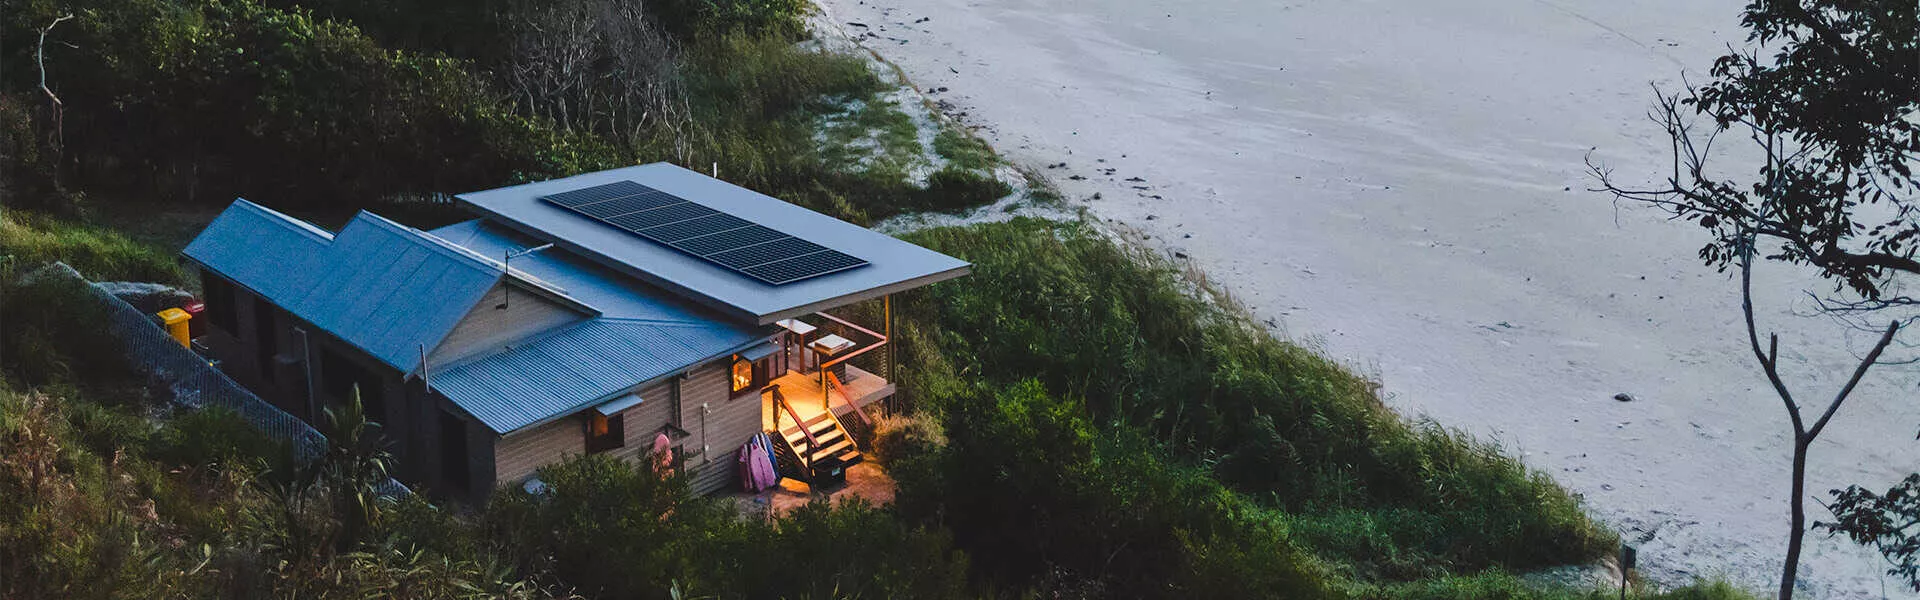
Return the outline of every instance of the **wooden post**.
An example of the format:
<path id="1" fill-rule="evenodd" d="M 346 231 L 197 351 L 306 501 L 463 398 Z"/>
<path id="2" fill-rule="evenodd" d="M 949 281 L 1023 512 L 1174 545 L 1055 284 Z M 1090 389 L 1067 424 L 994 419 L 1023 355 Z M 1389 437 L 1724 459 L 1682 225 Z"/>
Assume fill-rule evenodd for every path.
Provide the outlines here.
<path id="1" fill-rule="evenodd" d="M 886 361 L 887 359 L 886 376 L 889 381 L 894 380 L 897 374 L 894 346 L 893 314 L 891 298 L 892 294 L 885 294 L 883 298 L 883 332 L 887 346 Z"/>

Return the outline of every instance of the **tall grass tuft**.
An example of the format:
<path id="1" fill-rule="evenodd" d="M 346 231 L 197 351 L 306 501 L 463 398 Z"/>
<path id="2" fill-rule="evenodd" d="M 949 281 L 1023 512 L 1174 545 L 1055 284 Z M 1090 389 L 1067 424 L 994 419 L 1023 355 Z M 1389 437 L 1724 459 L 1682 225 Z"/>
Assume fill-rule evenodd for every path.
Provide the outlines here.
<path id="1" fill-rule="evenodd" d="M 4 269 L 15 272 L 52 261 L 63 261 L 91 279 L 159 282 L 178 285 L 186 280 L 185 272 L 171 255 L 162 249 L 138 242 L 115 231 L 14 210 L 0 212 L 0 261 L 4 261 Z"/>

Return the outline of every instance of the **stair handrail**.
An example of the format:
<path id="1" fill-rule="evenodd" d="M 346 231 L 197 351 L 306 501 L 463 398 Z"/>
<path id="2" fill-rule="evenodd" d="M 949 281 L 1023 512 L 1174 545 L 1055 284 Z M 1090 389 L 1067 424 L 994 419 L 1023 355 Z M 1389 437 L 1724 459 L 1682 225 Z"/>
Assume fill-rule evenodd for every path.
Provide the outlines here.
<path id="1" fill-rule="evenodd" d="M 773 390 L 774 400 L 784 409 L 795 425 L 801 432 L 808 443 L 808 450 L 805 457 L 806 465 L 810 470 L 815 459 L 814 455 L 820 445 L 810 431 L 805 421 L 799 417 L 797 412 L 784 397 L 784 396 L 776 386 Z M 827 413 L 831 418 L 831 409 Z M 784 438 L 784 432 L 779 432 Z"/>
<path id="2" fill-rule="evenodd" d="M 837 417 L 829 404 L 824 411 L 826 415 L 840 431 L 843 438 L 847 440 L 849 447 L 856 451 L 860 450 L 859 442 L 853 436 L 851 430 L 847 428 L 843 422 Z"/>
<path id="3" fill-rule="evenodd" d="M 859 405 L 836 374 L 832 371 L 826 371 L 827 379 L 832 390 L 840 392 L 844 400 L 852 409 L 862 423 L 870 427 L 874 424 L 871 417 L 865 413 L 864 408 Z M 829 413 L 832 412 L 829 406 Z"/>

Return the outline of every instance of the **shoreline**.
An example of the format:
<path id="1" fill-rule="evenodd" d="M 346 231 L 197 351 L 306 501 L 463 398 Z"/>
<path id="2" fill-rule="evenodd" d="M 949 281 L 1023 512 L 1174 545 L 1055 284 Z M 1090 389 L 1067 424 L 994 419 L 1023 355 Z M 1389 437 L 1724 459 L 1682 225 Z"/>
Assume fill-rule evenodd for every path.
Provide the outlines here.
<path id="1" fill-rule="evenodd" d="M 1766 589 L 1777 572 L 1785 526 L 1785 417 L 1734 339 L 1734 287 L 1692 259 L 1699 233 L 1640 207 L 1615 207 L 1587 192 L 1580 156 L 1588 148 L 1623 173 L 1649 171 L 1658 129 L 1636 115 L 1651 99 L 1646 80 L 1675 81 L 1683 66 L 1696 78 L 1717 50 L 1699 32 L 1736 33 L 1737 5 L 1700 8 L 1669 24 L 1634 21 L 1631 6 L 1592 16 L 1544 2 L 1482 29 L 1522 26 L 1544 30 L 1508 45 L 1538 44 L 1547 61 L 1507 47 L 1461 49 L 1476 68 L 1450 66 L 1446 51 L 1395 71 L 1404 56 L 1374 49 L 1441 48 L 1430 30 L 1392 44 L 1407 20 L 1445 19 L 1414 7 L 1380 6 L 1377 22 L 1359 22 L 1339 7 L 1297 5 L 1245 16 L 1207 44 L 1181 37 L 1245 7 L 1131 1 L 1121 7 L 1064 5 L 1043 8 L 941 0 L 909 10 L 858 0 L 823 2 L 830 23 L 901 71 L 945 115 L 972 129 L 1013 163 L 1053 180 L 1072 206 L 1133 241 L 1192 263 L 1282 336 L 1303 342 L 1382 381 L 1389 405 L 1412 419 L 1429 418 L 1499 444 L 1585 499 L 1590 510 L 1640 548 L 1642 575 L 1665 586 L 1722 576 L 1745 588 Z M 1839 417 L 1814 453 L 1810 489 L 1890 483 L 1920 457 L 1907 441 L 1920 410 L 1895 397 L 1912 374 L 1883 370 Z M 1805 280 L 1776 268 L 1759 276 L 1776 293 L 1762 313 L 1804 359 L 1792 376 L 1808 393 L 1825 391 L 1848 354 L 1826 323 L 1791 316 Z M 1840 598 L 1901 597 L 1871 550 L 1813 534 L 1802 567 L 1802 589 L 1812 597 Z M 1542 76 L 1542 65 L 1601 57 L 1592 74 L 1550 76 L 1528 89 L 1597 79 L 1566 92 L 1520 90 L 1523 100 L 1553 99 L 1567 106 L 1507 107 L 1498 78 L 1474 73 L 1505 55 L 1511 73 Z M 1309 57 L 1270 52 L 1271 28 L 1303 38 L 1279 45 Z M 1348 45 L 1313 32 L 1356 28 Z"/>

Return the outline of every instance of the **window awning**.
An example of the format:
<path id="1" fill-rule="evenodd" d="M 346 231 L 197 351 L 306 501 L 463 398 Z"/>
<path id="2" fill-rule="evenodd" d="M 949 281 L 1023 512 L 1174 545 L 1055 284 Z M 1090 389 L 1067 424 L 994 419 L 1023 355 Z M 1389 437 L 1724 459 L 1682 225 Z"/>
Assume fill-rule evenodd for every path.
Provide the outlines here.
<path id="1" fill-rule="evenodd" d="M 634 406 L 641 404 L 645 400 L 637 393 L 633 393 L 613 400 L 595 407 L 595 411 L 604 416 L 612 416 Z"/>
<path id="2" fill-rule="evenodd" d="M 762 358 L 769 356 L 778 350 L 777 345 L 771 342 L 767 342 L 747 349 L 739 353 L 740 357 L 749 361 L 756 361 Z"/>

